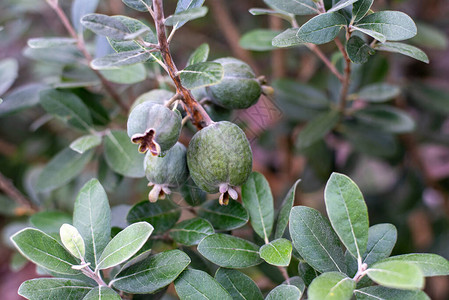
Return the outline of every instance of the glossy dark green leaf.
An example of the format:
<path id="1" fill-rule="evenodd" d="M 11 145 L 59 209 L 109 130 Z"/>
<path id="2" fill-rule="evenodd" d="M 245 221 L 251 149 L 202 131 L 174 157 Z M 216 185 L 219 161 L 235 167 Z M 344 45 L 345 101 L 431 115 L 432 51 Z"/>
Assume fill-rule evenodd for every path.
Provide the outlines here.
<path id="1" fill-rule="evenodd" d="M 92 268 L 96 266 L 102 252 L 110 240 L 110 234 L 111 222 L 110 209 L 107 196 L 105 191 L 97 179 L 92 179 L 83 186 L 79 193 L 75 202 L 73 218 L 73 225 L 77 228 L 84 240 L 86 248 L 86 261 L 91 263 Z"/>
<path id="2" fill-rule="evenodd" d="M 424 276 L 428 277 L 435 276 L 445 276 L 449 275 L 449 261 L 442 257 L 436 254 L 426 253 L 414 253 L 410 254 L 407 254 L 395 256 L 389 258 L 383 261 L 402 261 L 414 264 L 419 267 L 422 272 Z"/>
<path id="3" fill-rule="evenodd" d="M 288 266 L 290 263 L 292 251 L 292 244 L 288 239 L 280 238 L 262 246 L 259 251 L 260 253 L 260 257 L 270 264 L 278 266 Z"/>
<path id="4" fill-rule="evenodd" d="M 217 299 L 230 300 L 234 299 L 231 296 L 217 281 L 204 271 L 190 269 L 185 271 L 175 280 L 175 288 L 178 295 L 181 300 L 188 299 L 203 299 L 210 300 Z"/>
<path id="5" fill-rule="evenodd" d="M 265 299 L 266 300 L 275 300 L 279 299 L 290 300 L 296 300 L 301 298 L 301 291 L 296 286 L 292 285 L 281 284 L 269 292 Z"/>
<path id="6" fill-rule="evenodd" d="M 301 26 L 297 34 L 299 39 L 305 42 L 319 45 L 327 43 L 331 41 L 336 38 L 342 27 L 346 25 L 346 20 L 341 14 L 334 12 L 330 13 L 327 13 L 316 16 Z"/>
<path id="7" fill-rule="evenodd" d="M 408 114 L 401 110 L 390 106 L 382 105 L 377 105 L 375 106 L 369 106 L 355 112 L 354 116 L 358 121 L 376 129 L 392 133 L 405 133 L 413 131 L 415 128 L 415 122 Z"/>
<path id="8" fill-rule="evenodd" d="M 217 265 L 227 268 L 244 268 L 256 265 L 262 262 L 262 260 L 259 256 L 259 247 L 256 245 L 246 240 L 226 234 L 212 234 L 203 239 L 198 246 L 198 251 L 206 258 Z"/>
<path id="9" fill-rule="evenodd" d="M 209 45 L 206 43 L 204 43 L 200 45 L 190 56 L 187 63 L 187 66 L 192 65 L 199 63 L 206 62 L 208 58 L 210 49 Z"/>
<path id="10" fill-rule="evenodd" d="M 325 191 L 325 201 L 327 213 L 333 228 L 349 252 L 355 257 L 361 259 L 367 248 L 369 224 L 367 207 L 362 194 L 355 182 L 345 175 L 337 173 L 333 173 L 326 184 Z"/>
<path id="11" fill-rule="evenodd" d="M 58 241 L 40 230 L 31 228 L 25 228 L 12 236 L 11 240 L 16 248 L 18 249 L 21 254 L 34 263 L 47 269 L 62 274 L 79 274 L 80 271 L 72 269 L 72 266 L 78 265 L 76 259 L 69 254 L 64 247 L 59 244 Z"/>
<path id="12" fill-rule="evenodd" d="M 60 187 L 67 183 L 79 175 L 91 159 L 93 155 L 93 151 L 88 151 L 82 154 L 77 153 L 69 148 L 65 148 L 55 156 L 52 159 L 45 167 L 39 175 L 37 182 L 35 187 L 37 191 L 50 191 Z"/>
<path id="13" fill-rule="evenodd" d="M 243 226 L 248 222 L 249 218 L 248 212 L 246 210 L 238 201 L 231 200 L 227 206 L 223 206 L 218 203 L 218 200 L 206 201 L 199 209 L 198 214 L 199 216 L 209 221 L 213 225 L 215 229 L 220 230 L 233 230 L 239 228 Z"/>
<path id="14" fill-rule="evenodd" d="M 371 7 L 374 1 L 375 0 L 358 0 L 360 1 L 356 1 L 353 5 L 353 9 L 352 11 L 353 15 L 353 19 L 356 23 L 357 22 L 361 19 L 367 14 Z"/>
<path id="15" fill-rule="evenodd" d="M 407 299 L 414 300 L 431 300 L 423 291 L 417 290 L 404 290 L 388 288 L 383 286 L 372 286 L 367 288 L 356 289 L 354 292 L 357 300 L 403 300 Z"/>
<path id="16" fill-rule="evenodd" d="M 57 211 L 42 211 L 32 215 L 30 218 L 31 225 L 44 232 L 48 234 L 59 233 L 59 228 L 65 223 L 71 223 L 72 219 L 71 215 L 63 212 Z"/>
<path id="17" fill-rule="evenodd" d="M 37 279 L 34 279 L 23 282 L 19 288 L 18 293 L 21 296 L 27 299 L 40 300 L 54 299 L 77 300 L 83 299 L 83 298 L 93 287 L 82 281 L 70 279 L 54 278 L 41 278 Z"/>
<path id="18" fill-rule="evenodd" d="M 422 289 L 424 286 L 424 277 L 420 269 L 416 264 L 403 261 L 383 261 L 375 264 L 370 267 L 366 272 L 370 279 L 379 284 L 387 287 L 403 289 Z"/>
<path id="19" fill-rule="evenodd" d="M 45 110 L 50 114 L 78 129 L 88 131 L 92 127 L 93 123 L 89 110 L 79 97 L 72 93 L 58 90 L 53 90 L 44 90 L 39 93 L 40 103 Z"/>
<path id="20" fill-rule="evenodd" d="M 369 57 L 375 53 L 375 51 L 361 38 L 357 36 L 352 36 L 348 41 L 346 44 L 346 50 L 349 57 L 353 63 L 362 64 L 367 62 Z"/>
<path id="21" fill-rule="evenodd" d="M 181 208 L 169 200 L 161 200 L 155 203 L 152 203 L 147 200 L 145 200 L 135 205 L 130 209 L 126 218 L 129 224 L 137 222 L 145 221 L 153 225 L 155 233 L 164 233 L 175 225 L 181 215 Z"/>
<path id="22" fill-rule="evenodd" d="M 215 280 L 229 293 L 234 300 L 262 300 L 263 298 L 262 294 L 259 288 L 253 280 L 248 276 L 241 272 L 236 270 L 223 268 L 219 268 L 215 275 Z"/>
<path id="23" fill-rule="evenodd" d="M 280 34 L 280 32 L 275 30 L 263 29 L 256 29 L 245 33 L 241 38 L 239 42 L 240 46 L 245 49 L 255 51 L 266 51 L 275 49 L 276 47 L 272 45 L 272 41 L 276 36 Z"/>
<path id="24" fill-rule="evenodd" d="M 82 300 L 121 300 L 121 297 L 112 289 L 108 287 L 104 286 L 98 286 L 90 291 Z"/>
<path id="25" fill-rule="evenodd" d="M 296 142 L 296 147 L 301 150 L 305 149 L 309 147 L 323 138 L 336 126 L 339 121 L 341 117 L 339 112 L 335 110 L 331 110 L 322 114 L 321 114 L 308 123 L 301 131 L 298 136 Z"/>
<path id="26" fill-rule="evenodd" d="M 394 85 L 386 83 L 373 83 L 375 84 L 368 85 L 364 87 L 359 91 L 358 96 L 361 99 L 368 102 L 384 102 L 394 98 L 398 96 L 402 92 L 399 86 Z"/>
<path id="27" fill-rule="evenodd" d="M 295 193 L 297 186 L 301 180 L 299 178 L 293 185 L 287 193 L 279 209 L 276 219 L 275 235 L 274 236 L 275 239 L 282 237 L 288 224 L 290 212 L 293 206 L 295 197 Z"/>
<path id="28" fill-rule="evenodd" d="M 220 63 L 212 62 L 203 62 L 187 66 L 185 69 L 180 71 L 179 73 L 182 83 L 186 88 L 191 89 L 207 86 L 219 83 L 222 80 L 224 72 L 223 67 Z"/>
<path id="29" fill-rule="evenodd" d="M 267 242 L 272 230 L 274 221 L 274 209 L 273 198 L 269 184 L 265 177 L 261 173 L 253 172 L 242 187 L 242 202 L 249 213 L 252 226 L 255 232 L 263 239 Z"/>
<path id="30" fill-rule="evenodd" d="M 152 5 L 152 1 L 150 0 L 122 0 L 124 4 L 133 9 L 143 12 L 148 12 L 148 7 L 151 7 Z"/>
<path id="31" fill-rule="evenodd" d="M 110 168 L 117 173 L 127 177 L 139 178 L 144 176 L 144 166 L 143 168 L 144 155 L 139 153 L 136 145 L 131 142 L 126 132 L 117 130 L 118 131 L 112 131 L 107 133 L 104 140 L 104 149 L 105 159 Z"/>
<path id="32" fill-rule="evenodd" d="M 111 282 L 112 286 L 120 290 L 130 293 L 143 294 L 152 293 L 166 286 L 175 280 L 179 275 L 190 263 L 190 258 L 183 252 L 177 249 L 162 252 L 144 259 L 138 263 L 129 266 L 120 271 Z"/>
<path id="33" fill-rule="evenodd" d="M 325 273 L 314 279 L 308 289 L 308 299 L 313 300 L 328 300 L 332 299 L 345 300 L 349 300 L 352 298 L 353 292 L 356 286 L 356 282 L 342 273 L 334 272 Z"/>
<path id="34" fill-rule="evenodd" d="M 318 14 L 319 12 L 318 8 L 313 0 L 264 0 L 264 2 L 270 6 L 285 12 L 297 15 L 305 15 Z"/>
<path id="35" fill-rule="evenodd" d="M 172 26 L 176 28 L 179 28 L 184 24 L 189 21 L 203 17 L 207 14 L 209 8 L 205 7 L 194 7 L 196 8 L 191 8 L 167 17 L 164 22 L 166 26 Z"/>
<path id="36" fill-rule="evenodd" d="M 176 242 L 187 246 L 191 246 L 196 245 L 204 238 L 209 235 L 214 233 L 214 229 L 212 225 L 206 220 L 201 218 L 192 218 L 194 219 L 185 220 L 175 225 L 171 230 L 169 234 Z"/>
<path id="37" fill-rule="evenodd" d="M 392 42 L 388 42 L 381 44 L 377 44 L 375 48 L 376 50 L 397 53 L 402 54 L 413 58 L 423 62 L 425 63 L 429 63 L 429 59 L 427 55 L 421 50 L 417 47 L 402 43 Z"/>
<path id="38" fill-rule="evenodd" d="M 407 39 L 411 38 L 417 34 L 417 29 L 415 24 L 413 20 L 406 14 L 402 12 L 396 11 L 380 11 L 366 16 L 356 23 L 356 27 L 364 29 L 372 30 L 381 34 L 385 36 L 387 40 L 392 41 L 398 41 Z"/>
<path id="39" fill-rule="evenodd" d="M 332 229 L 327 220 L 315 209 L 303 206 L 297 206 L 292 208 L 290 215 L 289 231 L 292 239 L 293 245 L 306 262 L 318 271 L 322 272 L 337 271 L 345 274 L 346 268 L 343 253 L 337 236 Z"/>

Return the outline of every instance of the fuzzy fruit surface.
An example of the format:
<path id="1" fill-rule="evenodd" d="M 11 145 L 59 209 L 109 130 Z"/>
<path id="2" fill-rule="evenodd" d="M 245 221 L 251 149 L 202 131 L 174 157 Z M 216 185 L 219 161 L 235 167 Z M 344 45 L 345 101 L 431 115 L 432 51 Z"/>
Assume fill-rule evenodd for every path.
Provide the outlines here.
<path id="1" fill-rule="evenodd" d="M 149 152 L 146 154 L 144 162 L 145 173 L 148 180 L 152 183 L 162 185 L 166 185 L 170 187 L 178 187 L 186 181 L 188 177 L 188 172 L 186 158 L 186 147 L 178 142 L 162 156 L 154 156 Z"/>
<path id="2" fill-rule="evenodd" d="M 243 131 L 236 125 L 227 121 L 221 121 L 213 124 L 197 132 L 191 140 L 187 152 L 187 161 L 191 177 L 200 188 L 209 193 L 215 193 L 219 191 L 219 186 L 224 183 L 230 186 L 237 186 L 241 185 L 246 181 L 252 170 L 252 152 L 248 141 Z"/>
<path id="3" fill-rule="evenodd" d="M 180 113 L 176 110 L 174 111 L 162 105 L 151 102 L 145 102 L 135 107 L 129 115 L 127 126 L 127 134 L 131 137 L 135 134 L 143 134 L 150 128 L 154 128 L 155 134 L 154 141 L 159 144 L 161 151 L 166 151 L 176 144 L 180 135 L 182 124 L 181 126 L 182 119 Z"/>
<path id="4" fill-rule="evenodd" d="M 228 57 L 226 58 L 221 58 L 214 61 L 222 64 L 224 71 L 223 79 L 218 84 L 207 87 L 208 95 L 214 103 L 229 109 L 242 109 L 250 107 L 258 101 L 262 91 L 261 87 L 249 65 L 237 59 Z"/>

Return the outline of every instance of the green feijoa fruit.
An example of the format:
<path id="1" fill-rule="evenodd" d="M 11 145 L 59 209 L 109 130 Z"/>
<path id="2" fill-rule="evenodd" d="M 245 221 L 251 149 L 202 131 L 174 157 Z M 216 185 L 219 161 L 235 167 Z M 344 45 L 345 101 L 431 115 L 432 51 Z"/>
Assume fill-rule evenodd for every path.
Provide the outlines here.
<path id="1" fill-rule="evenodd" d="M 163 105 L 175 95 L 173 92 L 163 89 L 154 89 L 141 95 L 136 98 L 131 108 L 131 111 L 138 105 L 144 102 L 152 102 L 154 103 Z"/>
<path id="2" fill-rule="evenodd" d="M 250 66 L 237 59 L 228 57 L 215 60 L 215 62 L 222 64 L 224 71 L 223 79 L 217 84 L 207 87 L 207 91 L 210 98 L 214 103 L 229 109 L 242 109 L 250 107 L 257 102 L 262 92 L 262 88 Z"/>
<path id="3" fill-rule="evenodd" d="M 130 136 L 133 143 L 140 144 L 139 149 L 140 152 L 144 153 L 148 150 L 154 155 L 156 156 L 165 151 L 169 150 L 178 141 L 182 126 L 182 121 L 181 114 L 176 109 L 172 110 L 162 105 L 151 102 L 145 102 L 135 107 L 131 112 L 128 119 L 127 128 L 128 135 Z"/>
<path id="4" fill-rule="evenodd" d="M 246 181 L 252 170 L 252 153 L 250 145 L 243 131 L 236 125 L 227 121 L 223 121 L 214 123 L 196 133 L 191 140 L 187 152 L 187 162 L 190 174 L 197 186 L 209 193 L 221 193 L 220 200 L 220 204 L 226 204 L 230 197 L 234 199 L 238 197 L 237 192 L 232 188 L 241 185 Z"/>
<path id="5" fill-rule="evenodd" d="M 183 184 L 188 179 L 188 172 L 186 158 L 186 150 L 185 146 L 178 142 L 169 150 L 159 156 L 155 156 L 148 152 L 145 157 L 144 164 L 145 172 L 146 176 L 149 181 L 149 186 L 153 186 L 153 188 L 149 195 L 149 200 L 152 202 L 156 202 L 158 198 L 163 198 L 166 194 L 170 194 L 171 192 L 170 188 L 176 188 Z"/>

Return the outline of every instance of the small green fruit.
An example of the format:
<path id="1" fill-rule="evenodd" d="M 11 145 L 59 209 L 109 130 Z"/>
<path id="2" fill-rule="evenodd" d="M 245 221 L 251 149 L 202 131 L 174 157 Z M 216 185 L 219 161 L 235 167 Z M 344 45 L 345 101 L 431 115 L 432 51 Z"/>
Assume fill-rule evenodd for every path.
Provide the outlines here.
<path id="1" fill-rule="evenodd" d="M 246 181 L 252 170 L 252 152 L 248 141 L 243 131 L 236 125 L 227 121 L 223 121 L 212 124 L 196 133 L 190 142 L 187 152 L 187 162 L 191 176 L 197 186 L 209 193 L 221 193 L 220 200 L 220 204 L 227 204 L 228 196 L 234 199 L 238 197 L 237 192 L 232 188 L 241 185 Z"/>
<path id="2" fill-rule="evenodd" d="M 207 87 L 207 91 L 209 96 L 214 103 L 229 109 L 242 109 L 250 107 L 257 102 L 262 92 L 261 86 L 249 65 L 237 59 L 228 57 L 229 58 L 221 58 L 214 61 L 223 65 L 224 69 L 224 75 L 222 80 L 218 84 Z"/>
<path id="3" fill-rule="evenodd" d="M 145 173 L 147 178 L 149 181 L 149 186 L 153 186 L 153 188 L 149 195 L 149 200 L 152 202 L 156 202 L 158 198 L 163 198 L 166 194 L 170 194 L 171 192 L 170 188 L 176 188 L 183 184 L 188 179 L 188 172 L 186 160 L 186 150 L 185 146 L 178 142 L 171 149 L 166 152 L 164 156 L 154 156 L 149 153 L 146 154 L 144 162 Z"/>
<path id="4" fill-rule="evenodd" d="M 151 102 L 145 102 L 135 107 L 130 114 L 127 125 L 127 131 L 133 143 L 140 144 L 139 151 L 145 153 L 148 149 L 154 155 L 158 156 L 161 152 L 169 150 L 178 141 L 182 126 L 182 119 L 179 111 L 170 109 L 162 105 Z"/>

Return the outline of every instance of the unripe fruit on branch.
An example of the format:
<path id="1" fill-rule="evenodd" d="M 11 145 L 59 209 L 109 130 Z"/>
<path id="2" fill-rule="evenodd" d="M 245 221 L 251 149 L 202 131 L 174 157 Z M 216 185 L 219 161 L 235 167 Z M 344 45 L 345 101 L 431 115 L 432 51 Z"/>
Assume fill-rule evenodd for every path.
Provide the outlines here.
<path id="1" fill-rule="evenodd" d="M 145 175 L 149 181 L 149 186 L 153 186 L 152 190 L 149 194 L 149 200 L 152 202 L 156 202 L 158 198 L 164 198 L 166 194 L 171 194 L 171 188 L 176 188 L 183 184 L 188 179 L 188 172 L 186 158 L 186 150 L 185 146 L 178 142 L 162 156 L 154 156 L 150 153 L 146 154 L 144 162 Z"/>
<path id="2" fill-rule="evenodd" d="M 242 109 L 250 107 L 257 102 L 262 92 L 261 86 L 250 66 L 243 62 L 234 58 L 228 57 L 226 58 L 221 58 L 214 61 L 222 64 L 224 71 L 223 79 L 217 84 L 206 87 L 208 95 L 213 102 L 228 109 Z"/>
<path id="3" fill-rule="evenodd" d="M 212 124 L 196 133 L 191 140 L 187 150 L 187 161 L 190 174 L 197 186 L 209 193 L 221 193 L 220 200 L 220 204 L 227 204 L 229 196 L 235 200 L 238 196 L 233 187 L 240 186 L 246 181 L 252 170 L 252 153 L 250 145 L 243 131 L 236 125 L 227 121 L 223 121 Z"/>
<path id="4" fill-rule="evenodd" d="M 140 144 L 139 149 L 140 152 L 145 153 L 148 149 L 152 155 L 158 155 L 162 152 L 169 150 L 178 141 L 180 134 L 182 125 L 181 124 L 182 120 L 181 115 L 176 109 L 172 110 L 162 105 L 151 102 L 145 102 L 135 107 L 130 114 L 127 125 L 127 130 L 128 134 L 131 138 L 132 142 Z"/>

